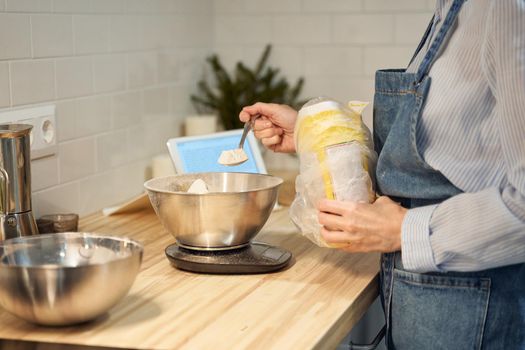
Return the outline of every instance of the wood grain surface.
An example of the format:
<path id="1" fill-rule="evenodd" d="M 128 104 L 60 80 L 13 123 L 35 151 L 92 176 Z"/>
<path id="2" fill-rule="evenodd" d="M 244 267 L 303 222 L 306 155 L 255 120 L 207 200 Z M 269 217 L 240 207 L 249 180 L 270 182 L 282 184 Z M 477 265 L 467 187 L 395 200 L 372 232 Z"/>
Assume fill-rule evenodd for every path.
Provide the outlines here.
<path id="1" fill-rule="evenodd" d="M 376 297 L 378 292 L 377 276 L 379 263 L 378 254 L 350 254 L 334 250 L 318 248 L 300 235 L 288 218 L 287 208 L 273 213 L 269 221 L 256 240 L 280 246 L 292 252 L 295 259 L 290 267 L 281 272 L 259 275 L 201 275 L 181 271 L 172 267 L 164 255 L 164 248 L 175 241 L 162 227 L 152 211 L 106 217 L 97 214 L 81 220 L 80 231 L 128 236 L 145 244 L 145 253 L 141 271 L 130 292 L 120 303 L 99 319 L 82 325 L 57 328 L 41 327 L 29 324 L 0 309 L 0 338 L 131 348 L 150 349 L 327 349 L 335 347 L 359 319 Z"/>

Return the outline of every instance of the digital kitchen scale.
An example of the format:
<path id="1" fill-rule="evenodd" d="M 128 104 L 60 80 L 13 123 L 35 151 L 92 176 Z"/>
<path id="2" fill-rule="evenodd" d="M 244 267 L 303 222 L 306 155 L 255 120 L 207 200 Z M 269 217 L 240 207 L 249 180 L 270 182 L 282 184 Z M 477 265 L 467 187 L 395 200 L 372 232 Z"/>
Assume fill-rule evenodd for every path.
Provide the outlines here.
<path id="1" fill-rule="evenodd" d="M 263 243 L 257 242 L 254 242 L 244 247 L 234 249 L 222 250 L 197 250 L 184 248 L 174 244 L 167 247 L 165 253 L 172 264 L 179 269 L 197 273 L 220 274 L 255 274 L 272 272 L 277 271 L 287 266 L 291 260 L 292 254 L 286 250 Z"/>

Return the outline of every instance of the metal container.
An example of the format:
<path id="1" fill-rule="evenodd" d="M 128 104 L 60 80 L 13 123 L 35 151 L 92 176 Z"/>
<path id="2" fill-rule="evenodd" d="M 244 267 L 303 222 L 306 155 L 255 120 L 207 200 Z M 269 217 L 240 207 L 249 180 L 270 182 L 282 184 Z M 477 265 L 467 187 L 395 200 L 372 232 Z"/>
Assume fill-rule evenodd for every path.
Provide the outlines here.
<path id="1" fill-rule="evenodd" d="M 0 126 L 0 240 L 23 236 L 34 235 L 38 233 L 37 227 L 33 216 L 31 202 L 31 178 L 30 155 L 30 133 L 33 126 L 24 124 L 4 124 Z"/>
<path id="2" fill-rule="evenodd" d="M 143 253 L 143 245 L 126 238 L 105 236 L 86 233 L 60 233 L 10 239 L 0 243 L 0 305 L 9 312 L 27 321 L 43 325 L 68 325 L 88 321 L 106 312 L 127 294 L 139 271 Z"/>
<path id="3" fill-rule="evenodd" d="M 144 184 L 152 204 L 161 222 L 167 231 L 173 235 L 180 246 L 190 249 L 205 250 L 221 250 L 238 248 L 248 245 L 266 222 L 277 200 L 278 188 L 284 181 L 280 178 L 268 175 L 247 173 L 200 173 L 196 174 L 177 175 L 153 179 Z M 211 193 L 205 194 L 195 194 L 187 193 L 188 188 L 196 179 L 202 179 L 208 186 Z"/>

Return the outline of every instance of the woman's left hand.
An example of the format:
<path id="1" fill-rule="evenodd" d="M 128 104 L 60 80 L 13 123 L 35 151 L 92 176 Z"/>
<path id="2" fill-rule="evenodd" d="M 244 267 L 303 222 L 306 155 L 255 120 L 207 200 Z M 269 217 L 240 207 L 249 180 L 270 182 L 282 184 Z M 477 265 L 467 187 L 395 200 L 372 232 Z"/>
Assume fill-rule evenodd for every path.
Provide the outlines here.
<path id="1" fill-rule="evenodd" d="M 322 235 L 325 241 L 349 252 L 393 252 L 401 249 L 401 226 L 407 210 L 387 197 L 382 195 L 372 204 L 364 203 L 346 202 L 334 200 L 322 200 L 319 204 L 319 223 L 323 226 Z"/>

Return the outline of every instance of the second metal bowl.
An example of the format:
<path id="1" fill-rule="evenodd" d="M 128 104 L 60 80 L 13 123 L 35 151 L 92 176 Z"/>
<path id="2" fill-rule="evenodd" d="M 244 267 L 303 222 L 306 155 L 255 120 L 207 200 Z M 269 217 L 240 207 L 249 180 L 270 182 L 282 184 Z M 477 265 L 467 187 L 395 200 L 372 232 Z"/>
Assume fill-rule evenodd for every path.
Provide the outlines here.
<path id="1" fill-rule="evenodd" d="M 142 244 L 126 238 L 105 236 L 86 233 L 60 233 L 14 238 L 0 243 L 0 305 L 9 312 L 30 322 L 45 325 L 68 325 L 91 320 L 104 313 L 117 303 L 127 294 L 139 271 L 143 253 Z"/>

